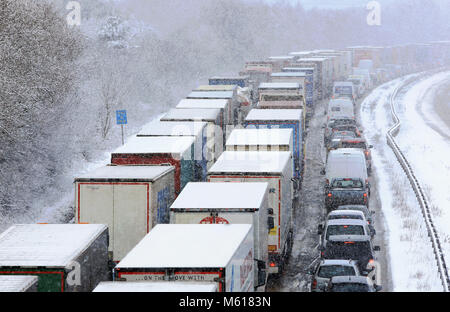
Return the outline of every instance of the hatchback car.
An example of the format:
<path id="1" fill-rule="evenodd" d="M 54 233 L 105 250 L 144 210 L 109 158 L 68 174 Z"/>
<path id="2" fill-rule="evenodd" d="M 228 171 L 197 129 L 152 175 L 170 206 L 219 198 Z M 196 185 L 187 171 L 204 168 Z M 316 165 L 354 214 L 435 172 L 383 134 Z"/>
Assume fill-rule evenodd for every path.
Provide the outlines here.
<path id="1" fill-rule="evenodd" d="M 360 211 L 364 213 L 366 219 L 370 225 L 373 225 L 374 223 L 373 216 L 375 213 L 375 211 L 370 211 L 367 206 L 363 205 L 343 205 L 337 207 L 336 211 L 343 210 L 356 210 Z"/>
<path id="2" fill-rule="evenodd" d="M 321 292 L 325 291 L 331 278 L 335 276 L 360 276 L 359 268 L 356 261 L 350 260 L 327 260 L 321 259 L 315 269 L 310 272 L 312 276 L 311 288 L 311 292 Z"/>

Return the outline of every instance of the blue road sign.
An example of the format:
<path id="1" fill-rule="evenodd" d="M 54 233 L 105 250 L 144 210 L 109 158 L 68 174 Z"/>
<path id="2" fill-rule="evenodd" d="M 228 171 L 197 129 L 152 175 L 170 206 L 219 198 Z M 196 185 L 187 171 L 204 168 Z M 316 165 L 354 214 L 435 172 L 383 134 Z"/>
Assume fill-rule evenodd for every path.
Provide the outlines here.
<path id="1" fill-rule="evenodd" d="M 117 125 L 122 125 L 127 124 L 127 117 L 126 110 L 117 110 L 116 113 L 116 121 Z"/>

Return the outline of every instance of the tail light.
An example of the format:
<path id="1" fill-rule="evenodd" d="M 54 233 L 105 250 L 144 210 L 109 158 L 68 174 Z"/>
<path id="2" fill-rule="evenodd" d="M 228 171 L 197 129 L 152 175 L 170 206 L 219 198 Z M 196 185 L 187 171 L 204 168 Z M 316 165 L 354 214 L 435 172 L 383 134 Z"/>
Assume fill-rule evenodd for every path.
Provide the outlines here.
<path id="1" fill-rule="evenodd" d="M 273 262 L 270 262 L 269 266 L 271 267 L 275 267 L 277 265 Z"/>
<path id="2" fill-rule="evenodd" d="M 330 198 L 332 197 L 332 194 L 330 193 L 329 192 L 327 196 Z"/>
<path id="3" fill-rule="evenodd" d="M 322 250 L 321 254 L 322 258 L 324 256 L 324 252 Z"/>
<path id="4" fill-rule="evenodd" d="M 312 289 L 316 289 L 317 285 L 317 281 L 315 278 L 312 283 Z"/>
<path id="5" fill-rule="evenodd" d="M 367 156 L 369 156 L 369 151 L 367 149 L 365 152 L 366 157 Z"/>

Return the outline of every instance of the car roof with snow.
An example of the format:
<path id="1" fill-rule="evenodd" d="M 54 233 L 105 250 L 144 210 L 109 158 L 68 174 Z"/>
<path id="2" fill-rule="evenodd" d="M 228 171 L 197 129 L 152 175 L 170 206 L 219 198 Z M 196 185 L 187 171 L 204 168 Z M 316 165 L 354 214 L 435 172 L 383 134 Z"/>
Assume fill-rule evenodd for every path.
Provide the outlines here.
<path id="1" fill-rule="evenodd" d="M 177 104 L 176 108 L 181 109 L 186 108 L 190 109 L 194 108 L 213 109 L 222 109 L 226 108 L 229 103 L 229 99 L 183 99 Z"/>
<path id="2" fill-rule="evenodd" d="M 328 217 L 331 216 L 351 215 L 363 216 L 364 218 L 364 214 L 362 211 L 358 210 L 334 210 L 328 214 Z"/>
<path id="3" fill-rule="evenodd" d="M 334 225 L 352 225 L 361 226 L 365 226 L 368 224 L 362 220 L 354 219 L 333 219 L 327 221 L 327 226 Z"/>
<path id="4" fill-rule="evenodd" d="M 340 259 L 321 259 L 320 263 L 320 266 L 336 265 L 347 266 L 352 266 L 357 264 L 357 261 L 349 259 L 350 260 Z"/>
<path id="5" fill-rule="evenodd" d="M 231 146 L 252 145 L 290 145 L 293 133 L 293 129 L 259 129 L 249 128 L 247 129 L 236 129 L 232 131 L 226 143 L 227 146 Z"/>
<path id="6" fill-rule="evenodd" d="M 179 122 L 168 122 L 160 121 L 156 120 L 146 124 L 142 128 L 136 136 L 197 136 L 201 135 L 203 130 L 207 124 L 206 122 L 198 121 L 191 121 L 185 122 L 181 121 Z"/>
<path id="7" fill-rule="evenodd" d="M 251 224 L 157 224 L 119 263 L 115 269 L 130 268 L 222 268 L 229 264 L 230 261 L 248 235 L 253 232 Z"/>
<path id="8" fill-rule="evenodd" d="M 108 165 L 96 169 L 81 175 L 75 178 L 75 182 L 102 181 L 128 181 L 132 182 L 137 180 L 144 182 L 152 182 L 167 173 L 174 170 L 173 166 L 138 165 L 122 165 L 118 166 L 114 165 Z"/>
<path id="9" fill-rule="evenodd" d="M 303 110 L 301 109 L 252 109 L 248 114 L 245 120 L 248 121 L 295 121 L 300 122 L 301 118 L 302 120 Z"/>
<path id="10" fill-rule="evenodd" d="M 198 282 L 181 282 L 175 281 L 147 282 L 137 281 L 139 282 L 121 281 L 108 282 L 100 282 L 97 286 L 92 292 L 213 292 L 217 291 L 217 284 L 213 282 L 208 283 L 206 282 L 202 283 Z"/>
<path id="11" fill-rule="evenodd" d="M 102 233 L 107 229 L 107 226 L 102 224 L 16 224 L 9 228 L 0 235 L 0 267 L 66 267 L 87 249 L 88 246 Z"/>
<path id="12" fill-rule="evenodd" d="M 247 151 L 243 152 L 237 151 L 224 151 L 213 166 L 208 170 L 208 174 L 232 173 L 237 174 L 247 173 L 254 174 L 273 173 L 278 174 L 282 173 L 291 160 L 291 152 L 278 152 L 272 151 L 268 152 L 264 151 Z"/>
<path id="13" fill-rule="evenodd" d="M 202 108 L 183 109 L 179 108 L 175 108 L 169 110 L 164 116 L 159 119 L 162 121 L 216 121 L 220 114 L 220 109 Z"/>
<path id="14" fill-rule="evenodd" d="M 179 154 L 183 154 L 189 151 L 195 141 L 195 138 L 190 136 L 181 137 L 171 136 L 159 136 L 157 137 L 133 137 L 124 145 L 115 150 L 112 154 L 160 154 L 164 153 Z"/>
<path id="15" fill-rule="evenodd" d="M 263 204 L 266 199 L 265 195 L 267 191 L 268 183 L 251 182 L 241 183 L 217 182 L 189 182 L 175 200 L 170 208 L 173 211 L 186 209 L 192 211 L 208 209 L 247 209 L 258 210 Z"/>

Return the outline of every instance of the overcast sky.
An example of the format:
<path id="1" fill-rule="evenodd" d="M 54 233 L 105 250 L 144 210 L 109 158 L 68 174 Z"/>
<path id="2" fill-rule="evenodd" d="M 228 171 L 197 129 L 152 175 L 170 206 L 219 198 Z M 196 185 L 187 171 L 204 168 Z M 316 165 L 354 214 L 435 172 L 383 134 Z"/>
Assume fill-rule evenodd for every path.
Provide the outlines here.
<path id="1" fill-rule="evenodd" d="M 287 0 L 293 3 L 301 3 L 305 9 L 318 8 L 331 8 L 335 9 L 353 7 L 365 7 L 371 0 Z M 394 2 L 397 0 L 378 0 L 382 6 L 384 4 L 389 4 Z M 270 3 L 275 3 L 280 2 L 280 0 L 264 0 Z"/>

